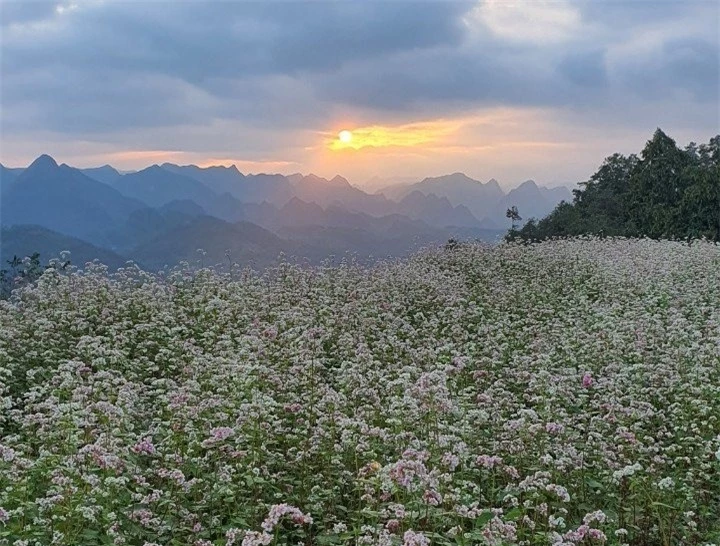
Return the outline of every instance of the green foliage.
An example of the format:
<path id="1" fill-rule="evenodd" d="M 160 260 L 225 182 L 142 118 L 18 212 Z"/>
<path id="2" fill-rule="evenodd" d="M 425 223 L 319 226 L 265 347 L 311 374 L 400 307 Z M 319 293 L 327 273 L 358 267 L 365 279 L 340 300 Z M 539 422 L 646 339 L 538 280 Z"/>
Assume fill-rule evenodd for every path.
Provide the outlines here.
<path id="1" fill-rule="evenodd" d="M 457 249 L 459 245 L 460 244 L 458 240 L 454 238 L 450 238 L 445 245 L 445 249 L 451 251 Z"/>
<path id="2" fill-rule="evenodd" d="M 40 260 L 40 255 L 37 251 L 31 255 L 22 259 L 15 255 L 12 260 L 7 261 L 9 268 L 0 270 L 0 299 L 4 299 L 8 298 L 13 289 L 32 283 L 38 280 L 45 270 L 51 266 L 50 264 L 43 266 Z M 59 269 L 66 269 L 70 264 L 70 260 L 59 262 Z"/>
<path id="3" fill-rule="evenodd" d="M 523 220 L 519 213 L 517 206 L 514 205 L 506 210 L 506 217 L 510 219 L 512 223 L 511 226 L 511 231 L 514 231 L 516 228 L 516 222 Z"/>
<path id="4" fill-rule="evenodd" d="M 520 230 L 512 229 L 506 237 L 510 240 L 542 240 L 553 237 L 590 234 L 604 236 L 643 236 L 655 238 L 709 239 L 720 242 L 720 135 L 713 137 L 708 144 L 690 144 L 684 150 L 677 147 L 676 142 L 658 128 L 639 156 L 615 154 L 607 158 L 595 174 L 587 181 L 580 184 L 581 188 L 574 191 L 573 203 L 561 202 L 548 217 L 538 220 L 532 219 Z"/>

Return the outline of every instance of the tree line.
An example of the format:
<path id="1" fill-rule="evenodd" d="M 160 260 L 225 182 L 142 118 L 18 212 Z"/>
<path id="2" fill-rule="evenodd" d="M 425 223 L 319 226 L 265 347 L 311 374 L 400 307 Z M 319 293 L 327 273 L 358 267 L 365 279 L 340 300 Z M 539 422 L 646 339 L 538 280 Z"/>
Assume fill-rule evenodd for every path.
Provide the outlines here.
<path id="1" fill-rule="evenodd" d="M 40 254 L 36 251 L 30 256 L 22 258 L 15 255 L 12 260 L 7 260 L 8 267 L 0 270 L 0 299 L 5 299 L 9 298 L 13 290 L 22 286 L 34 283 L 41 277 L 44 271 L 51 267 L 57 270 L 65 271 L 71 264 L 70 260 L 59 260 L 55 259 L 45 265 L 41 265 Z"/>
<path id="2" fill-rule="evenodd" d="M 640 154 L 627 156 L 617 153 L 607 158 L 589 180 L 580 184 L 573 192 L 574 197 L 571 203 L 563 201 L 546 217 L 540 220 L 531 219 L 519 230 L 515 224 L 518 209 L 508 210 L 508 217 L 513 219 L 513 225 L 505 238 L 509 240 L 537 241 L 553 237 L 583 235 L 618 236 L 681 239 L 705 238 L 720 242 L 720 135 L 715 136 L 706 144 L 691 143 L 682 150 L 662 129 L 657 129 Z"/>

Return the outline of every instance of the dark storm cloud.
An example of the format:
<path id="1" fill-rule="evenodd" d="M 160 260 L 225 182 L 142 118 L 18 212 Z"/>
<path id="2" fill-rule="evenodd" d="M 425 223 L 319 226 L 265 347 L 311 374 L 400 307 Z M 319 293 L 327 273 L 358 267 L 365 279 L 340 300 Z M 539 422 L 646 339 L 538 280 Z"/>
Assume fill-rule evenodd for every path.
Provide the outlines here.
<path id="1" fill-rule="evenodd" d="M 35 21 L 44 20 L 53 16 L 56 12 L 57 2 L 51 1 L 28 1 L 24 2 L 14 1 L 4 1 L 0 3 L 0 26 L 4 26 L 16 23 L 25 23 Z"/>
<path id="2" fill-rule="evenodd" d="M 558 65 L 558 71 L 561 77 L 579 86 L 590 88 L 599 88 L 605 86 L 608 82 L 607 71 L 605 65 L 605 55 L 603 50 L 592 50 L 587 52 L 575 53 L 570 53 L 561 60 Z"/>
<path id="3" fill-rule="evenodd" d="M 132 125 L 179 124 L 212 116 L 251 118 L 264 114 L 290 125 L 327 110 L 308 101 L 299 109 L 272 108 L 262 103 L 273 98 L 292 102 L 291 80 L 277 81 L 276 76 L 285 76 L 312 81 L 314 74 L 336 71 L 345 63 L 374 57 L 380 60 L 396 52 L 457 44 L 463 35 L 459 16 L 468 5 L 432 3 L 244 3 L 155 2 L 95 3 L 66 4 L 65 13 L 57 13 L 55 6 L 37 5 L 38 9 L 18 9 L 24 5 L 12 2 L 1 12 L 5 34 L 1 67 L 3 100 L 7 104 L 22 104 L 33 119 L 19 119 L 11 114 L 3 115 L 4 124 L 17 128 L 33 126 L 64 130 L 102 130 Z"/>
<path id="4" fill-rule="evenodd" d="M 2 28 L 2 132 L 46 129 L 78 136 L 132 128 L 205 124 L 215 119 L 238 120 L 247 125 L 293 128 L 309 124 L 321 125 L 344 107 L 363 108 L 399 118 L 446 115 L 481 106 L 522 106 L 592 108 L 605 106 L 625 89 L 641 100 L 655 100 L 683 92 L 712 106 L 718 94 L 718 3 L 709 2 L 610 2 L 552 3 L 579 13 L 577 28 L 569 28 L 566 36 L 534 39 L 526 27 L 496 29 L 471 17 L 479 4 L 452 2 L 92 2 L 20 2 L 0 1 Z"/>
<path id="5" fill-rule="evenodd" d="M 380 65 L 370 62 L 353 64 L 336 75 L 322 79 L 321 92 L 323 96 L 333 101 L 392 111 L 421 111 L 428 113 L 444 108 L 448 112 L 465 110 L 473 106 L 553 106 L 566 105 L 575 101 L 588 103 L 605 77 L 605 70 L 601 63 L 601 54 L 596 52 L 551 60 L 537 52 L 495 46 L 489 43 L 460 51 L 447 49 L 418 52 L 389 59 Z M 596 89 L 578 89 L 579 85 Z"/>
<path id="6" fill-rule="evenodd" d="M 717 44 L 692 38 L 682 38 L 669 41 L 663 44 L 660 55 L 646 63 L 638 62 L 633 66 L 634 72 L 624 74 L 630 86 L 634 86 L 636 91 L 643 95 L 648 90 L 655 95 L 662 95 L 672 89 L 680 89 L 691 93 L 695 99 L 703 101 L 720 100 L 717 93 L 720 76 L 720 54 Z"/>
<path id="7" fill-rule="evenodd" d="M 198 2 L 149 2 L 82 4 L 62 15 L 51 12 L 47 19 L 62 20 L 61 28 L 35 37 L 32 41 L 10 39 L 6 46 L 8 54 L 3 62 L 7 69 L 26 67 L 31 64 L 82 65 L 88 69 L 107 66 L 165 73 L 197 82 L 214 77 L 240 77 L 257 73 L 280 73 L 287 74 L 338 69 L 343 63 L 359 59 L 378 58 L 395 52 L 458 43 L 462 34 L 459 17 L 469 6 L 461 3 L 337 2 L 219 2 L 210 4 Z"/>
<path id="8" fill-rule="evenodd" d="M 641 25 L 677 20 L 688 13 L 689 6 L 693 5 L 701 7 L 706 6 L 712 9 L 716 0 L 577 0 L 577 4 L 581 7 L 584 18 L 588 21 L 596 22 L 618 30 Z"/>

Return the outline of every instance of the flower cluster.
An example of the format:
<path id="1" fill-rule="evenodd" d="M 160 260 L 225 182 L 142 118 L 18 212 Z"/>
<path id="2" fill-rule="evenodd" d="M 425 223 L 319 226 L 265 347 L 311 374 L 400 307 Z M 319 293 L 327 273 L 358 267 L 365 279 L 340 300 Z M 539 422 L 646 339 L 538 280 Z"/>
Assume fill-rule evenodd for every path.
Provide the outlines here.
<path id="1" fill-rule="evenodd" d="M 265 272 L 182 268 L 151 274 L 130 266 L 115 273 L 92 263 L 80 270 L 46 271 L 36 284 L 25 286 L 0 304 L 0 546 L 146 545 L 247 546 L 278 544 L 475 545 L 592 545 L 709 544 L 720 542 L 720 246 L 711 243 L 585 238 L 548 241 L 541 244 L 463 245 L 453 249 L 428 249 L 402 260 L 363 266 L 350 260 L 314 267 L 286 262 Z"/>

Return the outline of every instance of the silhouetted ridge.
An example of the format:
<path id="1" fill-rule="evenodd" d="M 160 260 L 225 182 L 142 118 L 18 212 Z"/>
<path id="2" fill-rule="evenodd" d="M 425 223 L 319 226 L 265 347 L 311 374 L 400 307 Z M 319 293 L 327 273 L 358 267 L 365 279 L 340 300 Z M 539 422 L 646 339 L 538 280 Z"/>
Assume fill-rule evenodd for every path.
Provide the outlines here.
<path id="1" fill-rule="evenodd" d="M 54 158 L 46 154 L 42 154 L 31 163 L 28 167 L 25 172 L 37 173 L 41 171 L 46 171 L 59 168 L 57 163 Z"/>

